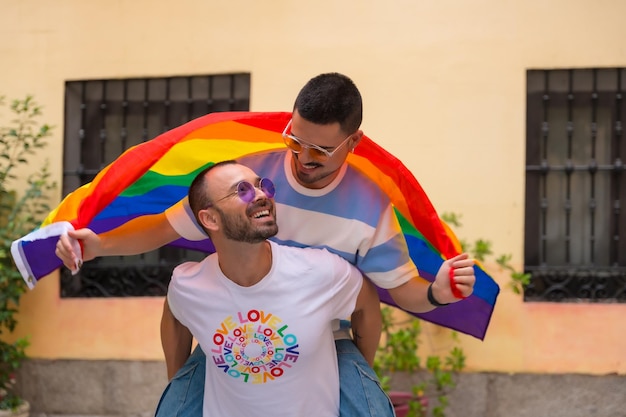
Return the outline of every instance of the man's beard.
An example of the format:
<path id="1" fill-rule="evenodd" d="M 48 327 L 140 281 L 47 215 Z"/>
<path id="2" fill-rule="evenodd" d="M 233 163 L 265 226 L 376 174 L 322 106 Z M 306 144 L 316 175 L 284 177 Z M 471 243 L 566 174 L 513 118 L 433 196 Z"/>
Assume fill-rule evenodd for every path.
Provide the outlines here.
<path id="1" fill-rule="evenodd" d="M 317 171 L 313 174 L 306 174 L 299 170 L 298 167 L 299 162 L 297 154 L 293 154 L 293 170 L 300 183 L 304 185 L 314 185 L 318 182 L 326 178 L 334 173 L 334 171 L 329 171 L 321 170 Z M 318 168 L 322 167 L 323 168 L 326 166 L 320 163 L 313 163 L 312 165 Z"/>
<path id="2" fill-rule="evenodd" d="M 258 243 L 276 235 L 278 231 L 278 227 L 275 221 L 261 227 L 252 225 L 247 217 L 243 217 L 239 215 L 231 215 L 215 207 L 221 216 L 223 232 L 226 237 L 231 240 L 247 243 Z"/>
<path id="3" fill-rule="evenodd" d="M 315 175 L 305 174 L 298 170 L 296 170 L 296 175 L 298 178 L 300 183 L 304 185 L 309 185 L 313 184 L 313 185 L 327 177 L 333 173 L 321 172 L 323 173 L 318 173 Z"/>

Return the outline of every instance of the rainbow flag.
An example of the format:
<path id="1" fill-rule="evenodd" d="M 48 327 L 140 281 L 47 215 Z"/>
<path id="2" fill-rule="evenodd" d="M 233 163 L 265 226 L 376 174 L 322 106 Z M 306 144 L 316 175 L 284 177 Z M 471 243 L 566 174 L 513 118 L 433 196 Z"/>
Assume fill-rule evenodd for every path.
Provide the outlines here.
<path id="1" fill-rule="evenodd" d="M 12 254 L 17 266 L 31 289 L 39 280 L 63 265 L 54 252 L 58 236 L 68 227 L 80 228 L 89 227 L 97 233 L 112 231 L 135 217 L 162 212 L 186 196 L 189 184 L 198 172 L 210 164 L 259 152 L 284 148 L 281 133 L 292 114 L 283 112 L 260 113 L 250 112 L 226 112 L 208 114 L 162 134 L 154 139 L 129 149 L 99 173 L 93 181 L 69 194 L 55 210 L 51 212 L 38 229 L 13 243 Z M 410 254 L 423 277 L 432 282 L 443 260 L 460 253 L 460 244 L 452 232 L 439 217 L 424 191 L 412 174 L 400 161 L 365 135 L 354 153 L 349 155 L 347 162 L 367 176 L 387 193 L 393 204 L 407 242 Z M 417 316 L 437 324 L 483 339 L 487 329 L 500 288 L 479 264 L 475 269 L 477 279 L 472 296 L 458 302 Z M 171 244 L 181 248 L 211 250 L 212 246 L 209 241 L 193 242 L 181 238 Z M 386 291 L 380 290 L 381 301 L 395 305 Z"/>

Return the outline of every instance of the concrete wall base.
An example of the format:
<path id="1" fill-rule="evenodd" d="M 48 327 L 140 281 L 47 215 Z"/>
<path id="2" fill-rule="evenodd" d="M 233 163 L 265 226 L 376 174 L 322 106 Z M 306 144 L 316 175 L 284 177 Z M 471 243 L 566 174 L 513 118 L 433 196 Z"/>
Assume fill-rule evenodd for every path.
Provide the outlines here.
<path id="1" fill-rule="evenodd" d="M 31 417 L 148 417 L 152 416 L 167 381 L 164 361 L 122 361 L 28 360 L 18 374 L 18 388 L 31 405 Z M 626 417 L 626 376 L 615 375 L 597 376 L 568 374 L 556 375 L 533 374 L 469 373 L 464 373 L 459 376 L 457 388 L 449 395 L 450 405 L 445 414 L 449 417 Z M 393 388 L 408 389 L 409 384 L 405 383 Z"/>

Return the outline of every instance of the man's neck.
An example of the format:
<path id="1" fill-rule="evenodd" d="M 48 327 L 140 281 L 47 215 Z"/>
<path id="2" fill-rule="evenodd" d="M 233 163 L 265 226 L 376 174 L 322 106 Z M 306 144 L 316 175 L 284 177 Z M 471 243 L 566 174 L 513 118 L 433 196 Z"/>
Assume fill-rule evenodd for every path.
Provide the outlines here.
<path id="1" fill-rule="evenodd" d="M 249 287 L 254 285 L 261 281 L 269 272 L 272 266 L 272 249 L 268 240 L 260 243 L 248 243 L 229 241 L 223 242 L 217 250 L 220 269 L 225 276 L 232 281 L 242 287 Z"/>

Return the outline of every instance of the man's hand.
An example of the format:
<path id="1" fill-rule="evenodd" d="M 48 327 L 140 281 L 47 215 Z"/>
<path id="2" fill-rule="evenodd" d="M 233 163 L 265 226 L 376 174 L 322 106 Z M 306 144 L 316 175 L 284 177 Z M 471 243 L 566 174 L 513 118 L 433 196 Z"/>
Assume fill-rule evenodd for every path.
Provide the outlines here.
<path id="1" fill-rule="evenodd" d="M 388 289 L 389 293 L 398 306 L 403 309 L 410 312 L 421 313 L 432 311 L 436 306 L 429 301 L 427 296 L 428 288 L 432 284 L 432 295 L 439 304 L 446 304 L 461 301 L 454 294 L 451 288 L 451 280 L 463 297 L 467 297 L 472 293 L 475 280 L 474 267 L 474 260 L 469 258 L 469 254 L 461 254 L 443 262 L 436 276 L 435 281 L 431 284 L 424 279 L 417 276 L 397 287 Z M 452 270 L 452 280 L 450 276 Z"/>
<path id="2" fill-rule="evenodd" d="M 91 260 L 95 258 L 101 249 L 101 241 L 99 236 L 89 229 L 85 228 L 74 231 L 70 231 L 66 234 L 61 235 L 56 245 L 55 253 L 63 262 L 65 266 L 73 272 L 76 272 L 82 266 L 82 262 Z M 76 253 L 76 241 L 81 243 L 83 250 L 82 257 L 80 253 Z"/>
<path id="3" fill-rule="evenodd" d="M 445 261 L 440 268 L 432 285 L 432 294 L 436 301 L 442 304 L 451 303 L 461 300 L 454 295 L 454 291 L 451 285 L 457 286 L 456 288 L 464 298 L 472 294 L 475 281 L 474 262 L 467 253 L 463 253 Z"/>

